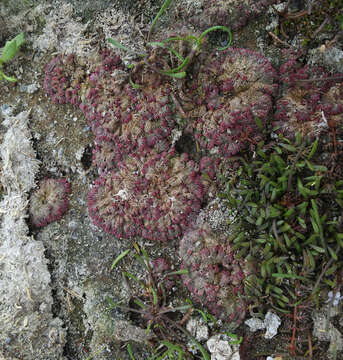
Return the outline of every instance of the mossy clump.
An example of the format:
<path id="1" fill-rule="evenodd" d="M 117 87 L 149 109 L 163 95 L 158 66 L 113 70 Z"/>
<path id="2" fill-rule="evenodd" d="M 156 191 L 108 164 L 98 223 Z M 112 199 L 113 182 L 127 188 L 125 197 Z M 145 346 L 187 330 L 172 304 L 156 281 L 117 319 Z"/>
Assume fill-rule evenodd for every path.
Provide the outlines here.
<path id="1" fill-rule="evenodd" d="M 338 258 L 343 246 L 342 210 L 343 206 L 343 181 L 337 178 L 319 160 L 320 156 L 315 156 L 322 148 L 322 144 L 318 139 L 312 142 L 298 134 L 293 142 L 281 137 L 275 142 L 266 146 L 261 142 L 258 147 L 255 159 L 249 164 L 242 159 L 242 165 L 226 185 L 226 189 L 221 195 L 228 203 L 231 208 L 230 227 L 232 234 L 229 239 L 233 250 L 239 251 L 237 256 L 256 261 L 258 268 L 255 278 L 250 284 L 250 293 L 259 304 L 262 297 L 267 299 L 272 306 L 283 311 L 312 295 L 316 294 L 324 282 L 334 289 L 337 280 L 335 276 L 343 264 Z"/>

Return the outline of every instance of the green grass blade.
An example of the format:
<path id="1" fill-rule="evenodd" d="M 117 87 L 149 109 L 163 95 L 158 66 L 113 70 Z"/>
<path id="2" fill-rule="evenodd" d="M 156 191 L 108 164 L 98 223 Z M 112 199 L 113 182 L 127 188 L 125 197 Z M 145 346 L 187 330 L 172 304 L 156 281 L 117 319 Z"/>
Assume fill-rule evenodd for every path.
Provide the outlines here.
<path id="1" fill-rule="evenodd" d="M 14 39 L 16 42 L 18 48 L 25 42 L 24 33 L 23 31 L 22 33 L 18 34 Z"/>
<path id="2" fill-rule="evenodd" d="M 313 144 L 309 154 L 307 157 L 307 160 L 310 160 L 312 158 L 316 151 L 318 146 L 319 141 L 318 137 Z"/>
<path id="3" fill-rule="evenodd" d="M 179 72 L 177 73 L 165 73 L 165 75 L 178 79 L 184 78 L 186 76 L 186 72 Z"/>
<path id="4" fill-rule="evenodd" d="M 0 72 L 0 80 L 1 78 L 1 77 L 10 82 L 15 82 L 18 80 L 14 77 L 10 77 L 6 75 L 1 71 Z"/>
<path id="5" fill-rule="evenodd" d="M 119 255 L 113 262 L 111 268 L 112 271 L 114 268 L 120 260 L 126 256 L 130 251 L 129 249 L 127 250 L 126 250 Z"/>
<path id="6" fill-rule="evenodd" d="M 134 83 L 132 79 L 131 78 L 130 76 L 129 81 L 131 86 L 135 89 L 140 89 L 141 87 L 141 85 Z"/>
<path id="7" fill-rule="evenodd" d="M 126 271 L 122 273 L 124 274 L 123 275 L 135 281 L 141 285 L 142 285 L 143 289 L 144 288 L 146 287 L 144 283 L 141 281 L 134 275 Z"/>
<path id="8" fill-rule="evenodd" d="M 140 300 L 136 299 L 135 298 L 134 303 L 144 310 L 146 307 Z"/>
<path id="9" fill-rule="evenodd" d="M 283 144 L 285 143 L 281 144 L 280 145 L 280 146 L 291 152 L 296 152 L 297 149 L 292 145 L 288 144 Z"/>
<path id="10" fill-rule="evenodd" d="M 165 276 L 180 275 L 188 274 L 190 272 L 186 269 L 181 269 L 183 270 L 174 271 L 166 274 Z"/>
<path id="11" fill-rule="evenodd" d="M 165 0 L 162 6 L 157 14 L 154 19 L 151 25 L 149 32 L 148 39 L 150 38 L 150 34 L 151 34 L 154 27 L 159 18 L 160 18 L 170 4 L 171 2 L 171 0 Z"/>
<path id="12" fill-rule="evenodd" d="M 242 343 L 243 339 L 243 338 L 241 335 L 238 339 L 238 336 L 236 334 L 228 332 L 226 332 L 226 336 L 227 335 L 233 339 L 228 342 L 232 345 L 237 345 Z"/>
<path id="13" fill-rule="evenodd" d="M 127 346 L 127 351 L 129 355 L 131 360 L 135 360 L 132 349 L 131 344 L 128 343 Z"/>
<path id="14" fill-rule="evenodd" d="M 138 254 L 134 254 L 134 256 L 145 269 L 149 270 L 148 264 L 142 256 Z"/>
<path id="15" fill-rule="evenodd" d="M 109 305 L 109 308 L 110 310 L 115 308 L 119 306 L 120 306 L 120 305 L 122 301 L 117 302 L 115 303 L 109 296 L 105 296 L 107 297 L 105 298 Z"/>
<path id="16" fill-rule="evenodd" d="M 183 63 L 184 59 L 174 48 L 169 47 L 168 50 L 176 57 L 181 61 L 182 61 Z"/>
<path id="17" fill-rule="evenodd" d="M 193 307 L 190 305 L 182 305 L 184 306 L 173 307 L 171 311 L 172 312 L 179 311 L 183 311 L 188 310 Z"/>
<path id="18" fill-rule="evenodd" d="M 165 48 L 166 46 L 167 45 L 163 42 L 148 42 L 147 45 L 148 46 Z"/>
<path id="19" fill-rule="evenodd" d="M 329 247 L 328 248 L 329 252 L 332 258 L 336 261 L 338 261 L 338 259 L 337 255 L 333 249 Z"/>
<path id="20" fill-rule="evenodd" d="M 195 340 L 194 341 L 193 339 L 194 343 L 201 353 L 203 358 L 201 359 L 204 360 L 210 360 L 210 357 L 208 353 L 205 349 L 200 343 Z"/>
<path id="21" fill-rule="evenodd" d="M 187 66 L 189 62 L 189 57 L 187 56 L 184 60 L 181 65 L 173 69 L 165 71 L 162 73 L 169 75 L 174 74 L 180 72 L 183 68 Z"/>
<path id="22" fill-rule="evenodd" d="M 154 288 L 152 287 L 150 287 L 151 293 L 152 291 L 153 299 L 153 304 L 156 305 L 157 305 L 158 301 L 158 297 L 156 292 Z"/>
<path id="23" fill-rule="evenodd" d="M 144 54 L 140 54 L 125 46 L 118 42 L 112 38 L 107 38 L 106 40 L 111 44 L 116 47 L 120 49 L 130 53 L 135 54 L 142 57 L 143 56 L 147 56 Z"/>
<path id="24" fill-rule="evenodd" d="M 228 44 L 224 47 L 217 48 L 217 50 L 221 51 L 226 49 L 231 45 L 232 41 L 232 34 L 229 28 L 225 26 L 214 26 L 207 29 L 202 33 L 198 39 L 197 44 L 198 47 L 202 46 L 201 45 L 202 39 L 210 32 L 220 30 L 228 33 L 229 37 L 229 39 Z"/>
<path id="25" fill-rule="evenodd" d="M 272 277 L 283 279 L 296 279 L 305 281 L 309 281 L 310 280 L 305 277 L 294 274 L 286 274 L 278 273 L 274 273 L 273 272 Z"/>
<path id="26" fill-rule="evenodd" d="M 148 263 L 149 265 L 149 258 L 147 253 L 145 249 L 143 248 L 141 248 L 142 253 L 145 261 L 147 265 Z"/>

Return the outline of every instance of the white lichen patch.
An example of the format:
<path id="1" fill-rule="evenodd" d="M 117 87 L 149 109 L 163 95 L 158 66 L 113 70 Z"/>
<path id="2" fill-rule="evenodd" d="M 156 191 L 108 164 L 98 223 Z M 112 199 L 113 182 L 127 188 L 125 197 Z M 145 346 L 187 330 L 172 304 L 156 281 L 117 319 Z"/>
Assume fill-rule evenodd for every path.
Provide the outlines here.
<path id="1" fill-rule="evenodd" d="M 99 15 L 96 20 L 98 25 L 102 29 L 106 39 L 111 38 L 130 49 L 133 52 L 128 52 L 115 47 L 115 51 L 121 56 L 124 63 L 128 63 L 139 54 L 145 53 L 144 40 L 143 32 L 146 28 L 146 24 L 136 21 L 134 17 L 114 7 L 111 7 Z M 114 48 L 112 45 L 109 45 L 110 48 Z"/>
<path id="2" fill-rule="evenodd" d="M 35 175 L 38 171 L 40 162 L 36 159 L 36 155 L 32 147 L 31 136 L 27 126 L 30 112 L 29 111 L 25 111 L 16 116 L 10 116 L 6 117 L 2 124 L 8 129 L 4 137 L 3 143 L 0 147 L 0 155 L 2 159 L 2 170 L 3 174 L 2 181 L 3 186 L 7 189 L 26 192 L 35 186 Z"/>
<path id="3" fill-rule="evenodd" d="M 61 53 L 75 53 L 79 56 L 88 56 L 94 52 L 95 48 L 91 44 L 91 40 L 85 36 L 85 31 L 88 25 L 81 22 L 81 19 L 73 19 L 74 9 L 72 5 L 61 1 L 59 4 L 55 6 L 46 17 L 46 23 L 42 34 L 35 39 L 33 43 L 34 48 L 44 52 L 55 50 Z"/>
<path id="4" fill-rule="evenodd" d="M 25 111 L 15 116 L 2 114 L 5 118 L 3 124 L 7 129 L 0 147 L 2 173 L 0 178 L 5 194 L 0 204 L 0 302 L 0 343 L 5 344 L 10 338 L 10 345 L 16 349 L 16 354 L 20 358 L 33 359 L 61 359 L 64 342 L 62 323 L 53 318 L 52 309 L 53 301 L 50 284 L 51 279 L 44 253 L 45 250 L 43 244 L 28 235 L 29 231 L 26 221 L 28 201 L 28 193 L 35 185 L 35 177 L 39 169 L 39 162 L 36 158 L 31 142 L 31 136 L 28 126 L 30 111 Z M 48 334 L 53 326 L 60 335 L 54 344 L 49 344 Z"/>

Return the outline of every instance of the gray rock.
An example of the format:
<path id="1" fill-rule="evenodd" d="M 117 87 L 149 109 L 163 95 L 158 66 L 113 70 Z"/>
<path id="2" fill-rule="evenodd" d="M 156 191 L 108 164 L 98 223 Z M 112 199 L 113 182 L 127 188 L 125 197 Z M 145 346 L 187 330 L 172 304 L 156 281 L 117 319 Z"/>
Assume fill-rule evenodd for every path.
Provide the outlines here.
<path id="1" fill-rule="evenodd" d="M 249 327 L 251 332 L 256 332 L 256 331 L 265 329 L 265 326 L 264 321 L 258 318 L 249 318 L 251 319 L 247 319 L 244 323 Z"/>
<path id="2" fill-rule="evenodd" d="M 230 341 L 230 337 L 226 335 L 220 334 L 216 334 L 218 335 L 213 336 L 208 340 L 206 344 L 211 355 L 211 360 L 240 360 L 239 349 L 239 345 L 231 345 L 229 341 Z"/>
<path id="3" fill-rule="evenodd" d="M 199 341 L 203 341 L 208 339 L 209 333 L 208 327 L 205 325 L 201 319 L 191 318 L 188 322 L 186 326 L 187 330 Z"/>
<path id="4" fill-rule="evenodd" d="M 337 351 L 343 350 L 343 339 L 342 335 L 338 330 L 332 323 L 328 315 L 328 311 L 324 309 L 319 311 L 315 311 L 312 317 L 313 317 L 314 326 L 313 329 L 313 335 L 317 338 L 322 341 L 326 341 L 330 342 L 328 351 L 328 355 L 332 358 Z"/>
<path id="5" fill-rule="evenodd" d="M 266 328 L 266 332 L 264 336 L 266 339 L 270 339 L 274 337 L 277 333 L 278 327 L 280 326 L 281 322 L 280 318 L 276 315 L 270 311 L 269 310 L 265 317 L 264 323 Z"/>
<path id="6" fill-rule="evenodd" d="M 277 333 L 278 327 L 280 326 L 281 322 L 280 318 L 272 312 L 268 311 L 263 322 L 260 318 L 251 318 L 245 321 L 245 324 L 250 327 L 250 331 L 254 332 L 258 330 L 266 329 L 266 332 L 264 336 L 266 339 L 270 339 L 274 337 Z"/>
<path id="7" fill-rule="evenodd" d="M 311 65 L 321 66 L 333 72 L 343 72 L 343 50 L 333 46 L 329 48 L 324 45 L 322 45 L 315 49 L 310 50 L 309 55 L 308 63 Z"/>

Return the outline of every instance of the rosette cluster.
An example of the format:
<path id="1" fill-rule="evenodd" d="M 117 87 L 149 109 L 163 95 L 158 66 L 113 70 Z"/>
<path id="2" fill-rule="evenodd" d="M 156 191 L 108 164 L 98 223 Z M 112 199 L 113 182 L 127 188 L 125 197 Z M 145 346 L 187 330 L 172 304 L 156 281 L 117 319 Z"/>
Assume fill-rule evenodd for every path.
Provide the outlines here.
<path id="1" fill-rule="evenodd" d="M 73 54 L 66 56 L 60 54 L 52 59 L 47 65 L 45 69 L 45 76 L 43 86 L 46 92 L 54 103 L 59 104 L 64 104 L 69 103 L 78 106 L 80 103 L 80 93 L 81 85 L 84 81 L 86 72 L 85 67 L 81 66 Z"/>
<path id="2" fill-rule="evenodd" d="M 97 179 L 89 195 L 89 213 L 94 223 L 110 233 L 120 238 L 127 238 L 138 236 L 151 240 L 160 241 L 175 239 L 181 236 L 184 231 L 200 210 L 204 189 L 198 169 L 194 161 L 188 159 L 187 155 L 177 156 L 171 151 L 158 154 L 154 151 L 143 156 L 133 154 L 124 161 L 117 164 L 118 170 L 108 172 Z"/>
<path id="3" fill-rule="evenodd" d="M 221 160 L 218 155 L 227 158 L 248 147 L 257 143 L 261 137 L 256 121 L 257 116 L 263 123 L 267 121 L 272 106 L 271 97 L 275 91 L 275 71 L 264 57 L 254 51 L 243 49 L 230 49 L 219 54 L 213 52 L 202 63 L 195 65 L 190 85 L 181 86 L 161 74 L 162 60 L 158 57 L 166 54 L 154 50 L 147 60 L 149 67 L 137 64 L 130 77 L 119 57 L 107 50 L 87 60 L 78 59 L 72 55 L 66 56 L 58 55 L 47 65 L 44 88 L 53 101 L 59 104 L 68 103 L 78 106 L 84 113 L 95 136 L 95 144 L 93 152 L 93 161 L 100 175 L 89 195 L 89 213 L 94 223 L 105 231 L 121 238 L 140 236 L 147 239 L 164 241 L 181 237 L 191 222 L 195 220 L 207 191 L 212 191 L 216 172 Z M 171 133 L 177 126 L 177 119 L 186 116 L 189 120 L 187 127 L 200 146 L 203 157 L 198 163 L 189 159 L 187 154 L 178 155 L 172 144 Z M 182 105 L 178 101 L 186 92 L 191 105 L 186 105 L 184 114 L 179 114 Z M 133 86 L 132 79 L 141 86 L 138 90 Z M 215 149 L 215 158 L 210 154 Z"/>
<path id="4" fill-rule="evenodd" d="M 208 227 L 203 225 L 187 232 L 182 239 L 180 243 L 179 254 L 183 262 L 181 266 L 189 272 L 183 276 L 183 282 L 196 300 L 207 307 L 216 317 L 226 321 L 234 321 L 238 323 L 244 318 L 245 314 L 246 304 L 244 298 L 244 286 L 243 281 L 247 275 L 244 270 L 246 267 L 244 261 L 235 258 L 235 253 L 227 242 L 227 238 L 224 234 L 220 235 L 214 234 Z"/>
<path id="5" fill-rule="evenodd" d="M 295 133 L 298 131 L 304 136 L 316 137 L 324 130 L 329 128 L 335 128 L 342 121 L 343 111 L 343 89 L 342 74 L 335 74 L 330 76 L 323 68 L 317 67 L 311 67 L 307 65 L 300 67 L 295 60 L 290 60 L 280 67 L 280 78 L 282 86 L 282 96 L 277 100 L 273 126 L 281 133 L 290 138 L 294 137 Z"/>
<path id="6" fill-rule="evenodd" d="M 203 11 L 201 15 L 197 14 L 191 16 L 190 21 L 195 27 L 203 31 L 205 30 L 214 24 L 226 26 L 235 31 L 240 29 L 245 26 L 250 19 L 253 19 L 266 12 L 269 6 L 276 3 L 276 0 L 204 0 Z"/>
<path id="7" fill-rule="evenodd" d="M 45 178 L 39 182 L 38 189 L 31 194 L 29 202 L 29 211 L 31 224 L 36 227 L 42 227 L 52 222 L 59 220 L 67 210 L 68 206 L 68 196 L 70 192 L 70 185 L 64 177 L 59 179 L 51 178 Z"/>
<path id="8" fill-rule="evenodd" d="M 134 153 L 146 153 L 152 148 L 161 151 L 166 151 L 169 147 L 167 139 L 175 125 L 174 111 L 170 103 L 169 92 L 168 88 L 158 88 L 152 94 L 134 89 L 128 80 L 128 76 L 119 57 L 108 51 L 104 51 L 101 55 L 83 63 L 72 55 L 66 56 L 59 55 L 50 61 L 46 68 L 44 87 L 48 95 L 52 98 L 53 102 L 60 104 L 69 103 L 77 106 L 82 110 L 89 121 L 95 136 L 95 148 L 93 154 L 94 162 L 101 172 L 112 170 L 117 162 L 122 160 L 128 155 Z"/>
<path id="9" fill-rule="evenodd" d="M 94 162 L 99 169 L 106 171 L 113 169 L 116 163 L 125 159 L 127 155 L 137 153 L 145 154 L 154 148 L 158 152 L 166 151 L 170 148 L 168 137 L 170 137 L 172 129 L 175 127 L 175 120 L 171 106 L 168 91 L 167 89 L 158 89 L 154 94 L 150 95 L 133 89 L 130 84 L 126 84 L 122 90 L 122 95 L 112 98 L 113 103 L 111 107 L 108 111 L 103 110 L 98 120 L 92 122 L 92 126 L 95 137 L 95 141 L 96 145 L 93 158 Z"/>
<path id="10" fill-rule="evenodd" d="M 198 76 L 191 86 L 193 90 L 197 95 L 197 105 L 191 113 L 194 120 L 189 127 L 202 148 L 212 153 L 218 154 L 225 158 L 231 157 L 240 151 L 254 146 L 262 139 L 263 133 L 261 128 L 266 126 L 270 119 L 272 107 L 272 97 L 278 88 L 275 82 L 278 76 L 268 60 L 257 52 L 248 49 L 230 48 L 228 50 L 211 54 L 200 67 Z"/>
<path id="11" fill-rule="evenodd" d="M 95 137 L 95 145 L 93 153 L 93 162 L 97 166 L 100 176 L 96 181 L 89 195 L 89 214 L 94 223 L 105 231 L 121 238 L 130 238 L 134 236 L 140 236 L 147 239 L 163 241 L 179 237 L 199 212 L 206 187 L 202 182 L 198 164 L 188 158 L 187 154 L 177 155 L 171 143 L 171 132 L 176 126 L 175 107 L 171 100 L 169 83 L 165 81 L 158 81 L 156 73 L 149 71 L 142 72 L 144 89 L 135 89 L 130 82 L 128 74 L 124 69 L 120 59 L 111 52 L 105 51 L 99 57 L 94 59 L 90 67 L 91 71 L 85 71 L 84 65 L 77 66 L 75 57 L 71 56 L 66 57 L 58 56 L 47 65 L 44 87 L 55 103 L 69 103 L 79 106 L 89 121 Z"/>

